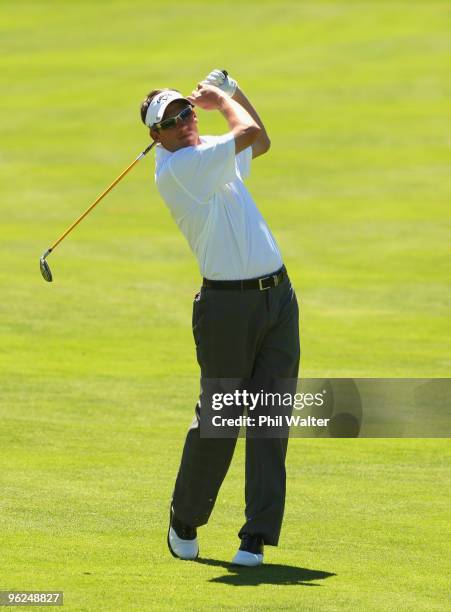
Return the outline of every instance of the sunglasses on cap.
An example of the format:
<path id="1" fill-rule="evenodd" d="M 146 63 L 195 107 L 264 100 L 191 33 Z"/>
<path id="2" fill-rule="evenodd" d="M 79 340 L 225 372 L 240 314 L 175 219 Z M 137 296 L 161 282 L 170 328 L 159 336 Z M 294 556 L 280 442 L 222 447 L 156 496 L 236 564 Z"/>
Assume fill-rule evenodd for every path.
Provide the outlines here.
<path id="1" fill-rule="evenodd" d="M 180 121 L 184 121 L 191 117 L 193 113 L 193 106 L 188 106 L 183 109 L 180 113 L 173 117 L 171 117 L 153 125 L 152 128 L 158 130 L 164 130 L 169 129 L 176 126 Z"/>

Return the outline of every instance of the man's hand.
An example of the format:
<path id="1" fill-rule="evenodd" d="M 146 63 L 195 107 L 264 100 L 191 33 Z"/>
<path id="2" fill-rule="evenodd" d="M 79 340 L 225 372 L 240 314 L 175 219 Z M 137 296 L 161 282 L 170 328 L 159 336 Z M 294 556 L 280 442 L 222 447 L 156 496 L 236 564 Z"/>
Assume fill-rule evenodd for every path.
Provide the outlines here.
<path id="1" fill-rule="evenodd" d="M 199 83 L 196 90 L 193 90 L 192 94 L 186 97 L 193 104 L 205 110 L 221 110 L 221 109 L 226 98 L 226 94 L 217 87 L 203 83 Z"/>
<path id="2" fill-rule="evenodd" d="M 260 133 L 252 144 L 253 159 L 267 152 L 270 147 L 270 141 L 262 121 L 254 107 L 238 86 L 237 82 L 229 76 L 225 70 L 214 69 L 199 85 L 209 86 L 220 90 L 226 94 L 227 100 L 231 100 L 236 102 L 251 115 L 252 119 L 256 122 L 260 129 Z"/>
<path id="3" fill-rule="evenodd" d="M 226 71 L 216 69 L 211 71 L 204 80 L 203 83 L 215 86 L 231 97 L 233 97 L 236 91 L 238 85 L 236 80 L 230 77 Z"/>
<path id="4" fill-rule="evenodd" d="M 219 110 L 226 120 L 235 140 L 235 152 L 238 153 L 251 145 L 257 138 L 260 132 L 260 127 L 244 107 L 223 92 L 215 86 L 199 83 L 197 87 L 187 99 L 193 104 L 205 110 Z"/>

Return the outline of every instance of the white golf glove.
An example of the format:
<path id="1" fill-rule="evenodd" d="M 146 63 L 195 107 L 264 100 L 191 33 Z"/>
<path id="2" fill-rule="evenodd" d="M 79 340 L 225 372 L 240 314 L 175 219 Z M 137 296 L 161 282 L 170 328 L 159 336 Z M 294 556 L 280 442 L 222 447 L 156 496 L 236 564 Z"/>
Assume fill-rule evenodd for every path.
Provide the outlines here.
<path id="1" fill-rule="evenodd" d="M 226 71 L 215 69 L 207 75 L 203 82 L 204 83 L 218 87 L 220 89 L 228 95 L 232 97 L 235 93 L 238 85 L 236 80 L 235 80 L 228 75 Z"/>

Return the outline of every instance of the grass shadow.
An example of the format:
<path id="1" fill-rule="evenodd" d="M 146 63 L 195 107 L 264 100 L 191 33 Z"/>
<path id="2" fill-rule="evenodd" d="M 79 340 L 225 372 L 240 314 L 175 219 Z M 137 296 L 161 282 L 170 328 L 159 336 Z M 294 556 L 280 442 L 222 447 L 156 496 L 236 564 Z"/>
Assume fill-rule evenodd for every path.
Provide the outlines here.
<path id="1" fill-rule="evenodd" d="M 233 565 L 230 563 L 208 558 L 198 558 L 197 563 L 218 567 L 222 567 L 228 570 L 229 574 L 210 579 L 209 582 L 213 582 L 235 586 L 256 586 L 262 584 L 285 585 L 322 586 L 318 584 L 313 584 L 312 581 L 321 580 L 336 575 L 336 574 L 320 570 L 316 570 L 287 565 L 273 564 L 266 564 L 256 567 L 244 567 Z"/>

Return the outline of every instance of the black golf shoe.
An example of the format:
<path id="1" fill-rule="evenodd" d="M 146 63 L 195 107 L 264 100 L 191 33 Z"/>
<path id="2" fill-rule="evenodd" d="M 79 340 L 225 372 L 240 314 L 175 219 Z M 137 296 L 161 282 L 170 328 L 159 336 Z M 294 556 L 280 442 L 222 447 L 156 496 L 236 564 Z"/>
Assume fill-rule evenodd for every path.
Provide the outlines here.
<path id="1" fill-rule="evenodd" d="M 175 517 L 172 506 L 171 504 L 170 513 L 170 519 L 167 540 L 169 550 L 174 557 L 186 560 L 193 560 L 197 558 L 199 553 L 199 548 L 197 538 L 197 529 L 185 524 Z"/>
<path id="2" fill-rule="evenodd" d="M 259 535 L 247 534 L 243 534 L 240 547 L 233 559 L 231 564 L 245 566 L 257 566 L 263 564 L 264 542 L 263 537 Z"/>

